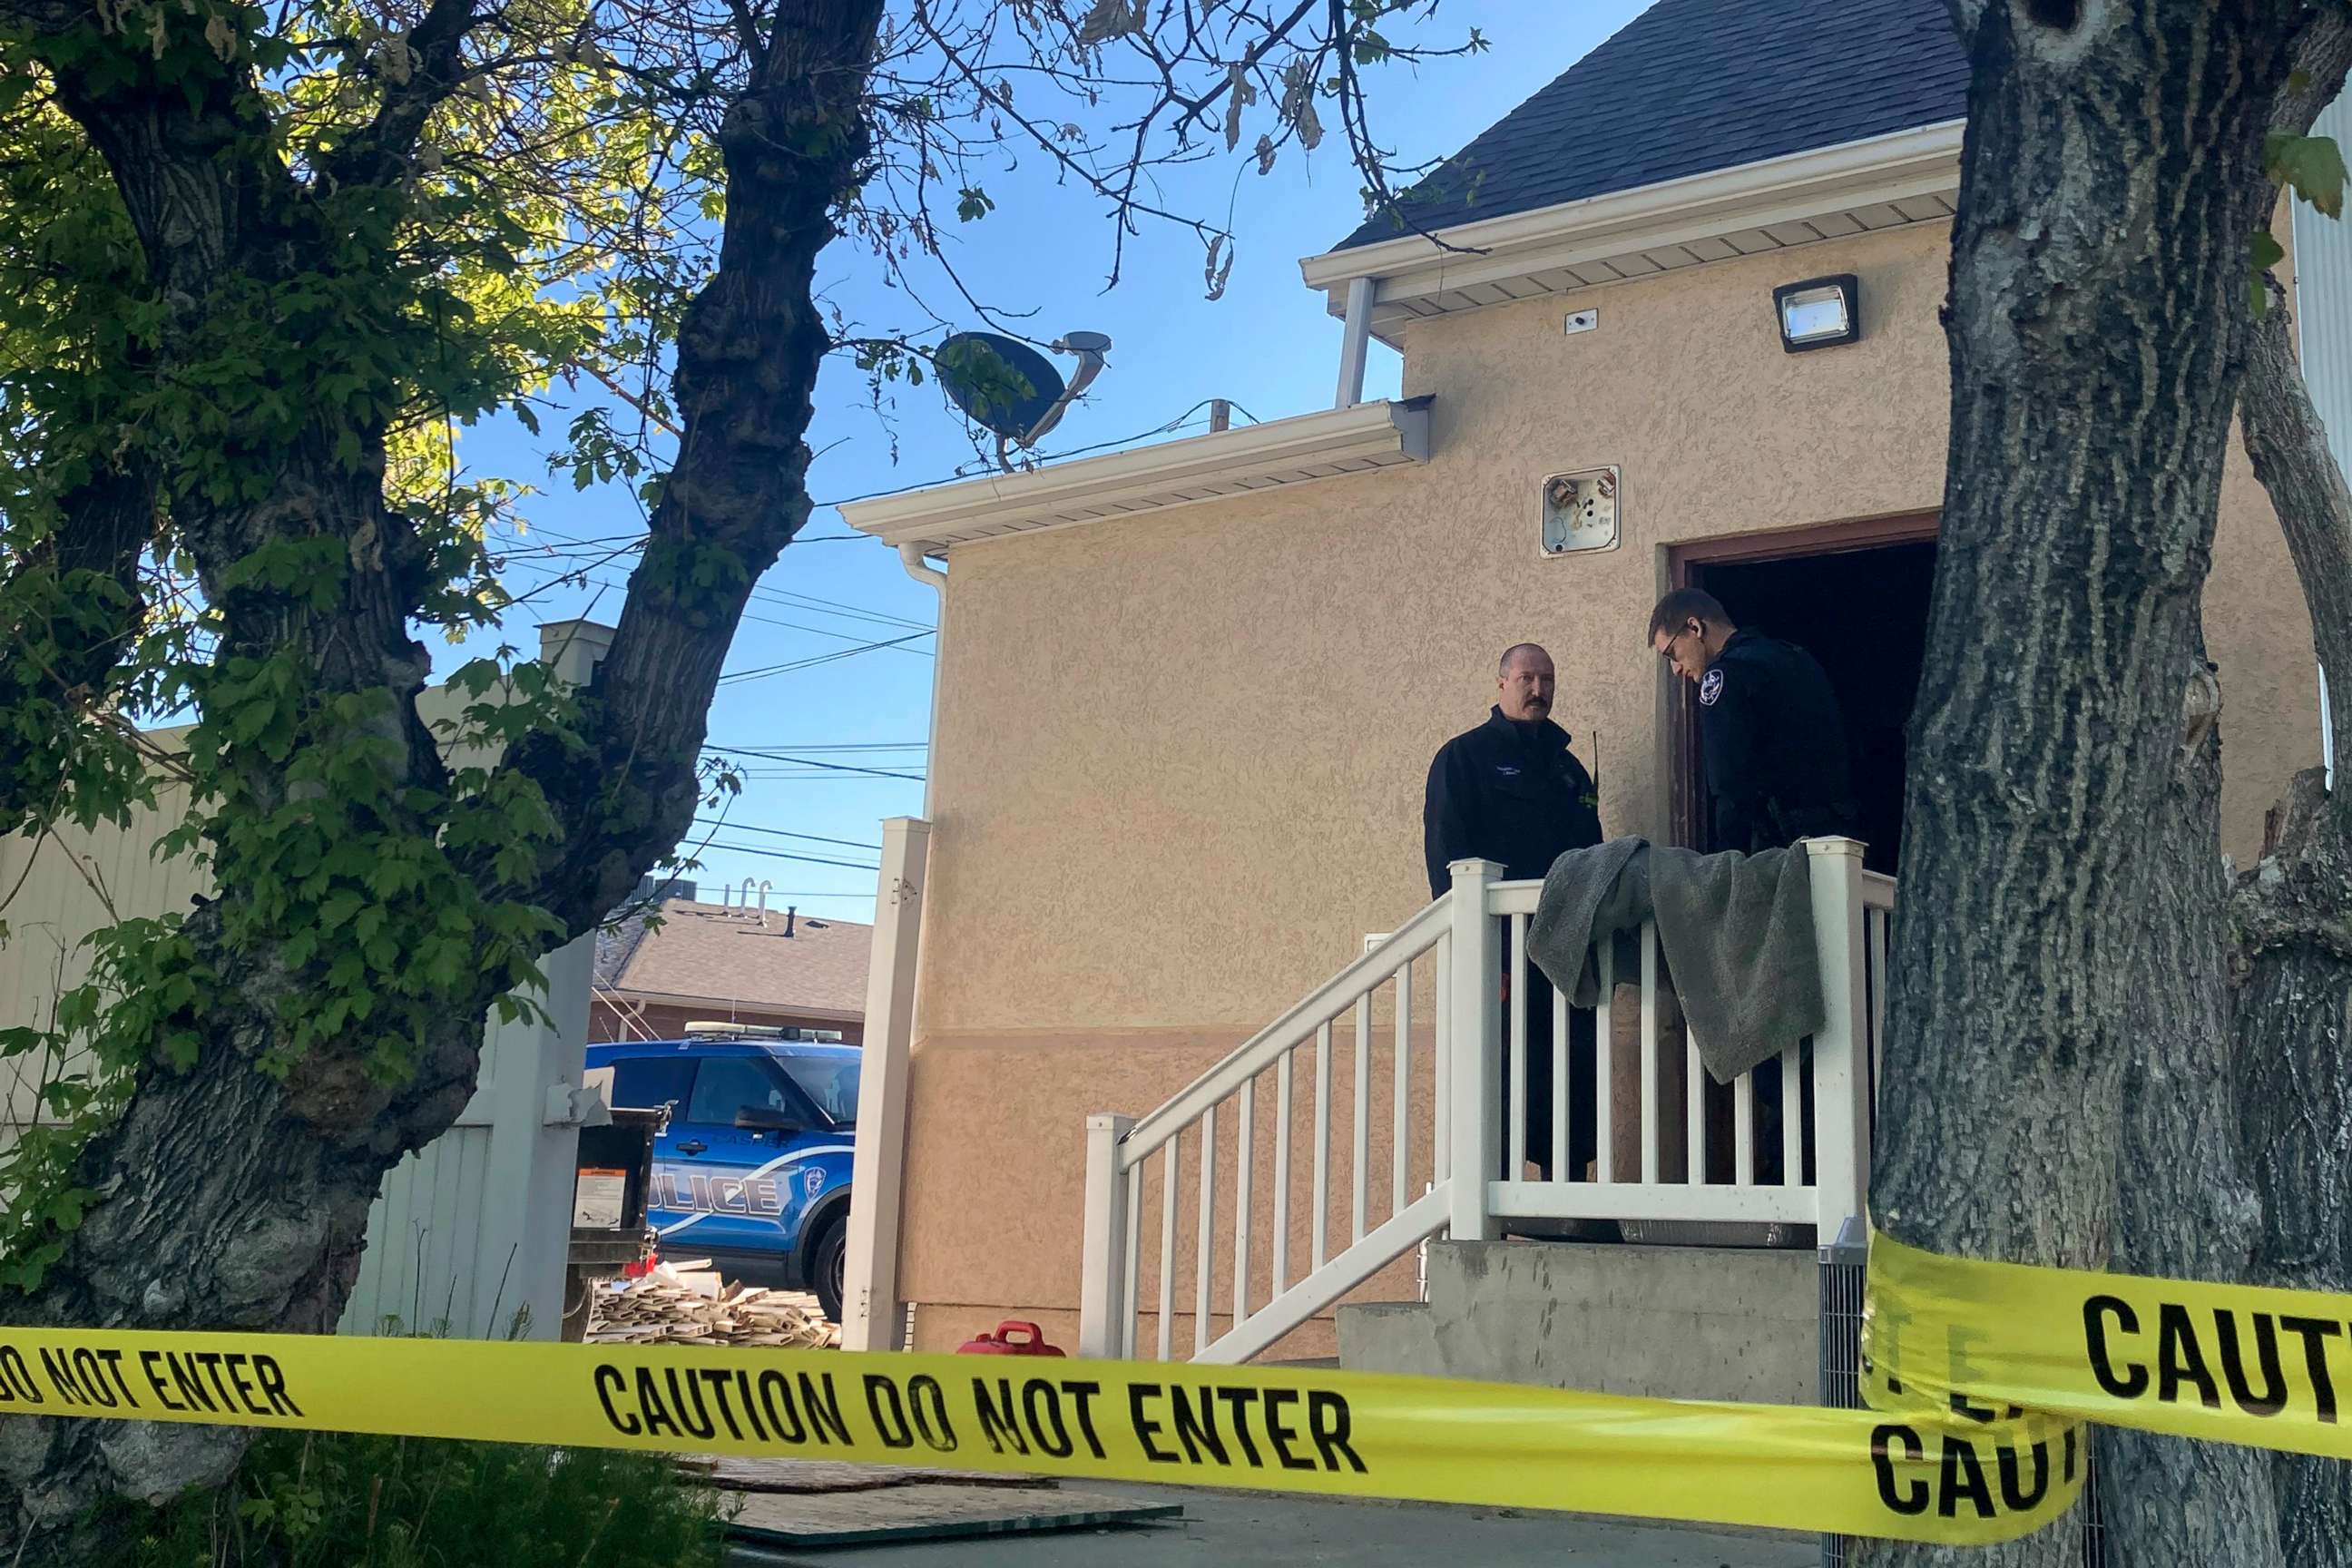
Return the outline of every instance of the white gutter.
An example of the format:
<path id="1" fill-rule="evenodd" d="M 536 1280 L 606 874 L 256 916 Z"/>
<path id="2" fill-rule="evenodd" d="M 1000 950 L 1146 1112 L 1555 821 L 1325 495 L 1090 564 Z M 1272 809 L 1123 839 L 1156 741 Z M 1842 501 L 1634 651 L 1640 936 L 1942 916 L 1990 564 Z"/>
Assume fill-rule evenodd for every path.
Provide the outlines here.
<path id="1" fill-rule="evenodd" d="M 1041 467 L 1034 471 L 990 476 L 840 506 L 846 525 L 897 547 L 918 545 L 926 553 L 1009 534 L 1113 520 L 1235 494 L 1427 459 L 1429 447 L 1427 399 L 1365 403 Z"/>
<path id="2" fill-rule="evenodd" d="M 1555 250 L 1591 251 L 1597 246 L 1619 252 L 1684 243 L 1717 234 L 1789 221 L 1844 205 L 1866 205 L 1956 187 L 1965 121 L 1948 121 L 1436 230 L 1451 251 L 1417 234 L 1309 257 L 1299 264 L 1307 286 L 1330 293 L 1333 314 L 1342 313 L 1344 290 L 1355 279 L 1375 278 L 1381 301 L 1437 288 L 1457 289 L 1523 274 L 1535 260 L 1544 267 L 1563 266 Z"/>
<path id="3" fill-rule="evenodd" d="M 932 587 L 936 594 L 933 679 L 930 694 L 925 763 L 922 819 L 930 820 L 940 706 L 940 682 L 944 665 L 944 644 L 946 626 L 948 574 L 926 561 L 921 542 L 903 542 L 896 547 L 903 568 L 909 576 Z"/>
<path id="4" fill-rule="evenodd" d="M 1348 287 L 1344 332 L 1335 407 L 1347 408 L 1362 402 L 1374 294 L 1374 281 L 1367 276 L 1351 279 Z"/>

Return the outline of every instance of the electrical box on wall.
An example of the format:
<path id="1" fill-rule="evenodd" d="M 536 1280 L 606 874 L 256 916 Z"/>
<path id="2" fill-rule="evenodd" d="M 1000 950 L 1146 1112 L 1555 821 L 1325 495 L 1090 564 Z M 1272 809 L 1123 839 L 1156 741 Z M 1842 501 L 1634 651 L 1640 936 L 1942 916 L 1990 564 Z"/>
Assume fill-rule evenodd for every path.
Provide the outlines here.
<path id="1" fill-rule="evenodd" d="M 1613 549 L 1620 542 L 1620 469 L 1612 467 L 1548 476 L 1542 482 L 1539 503 L 1541 552 L 1548 557 Z"/>

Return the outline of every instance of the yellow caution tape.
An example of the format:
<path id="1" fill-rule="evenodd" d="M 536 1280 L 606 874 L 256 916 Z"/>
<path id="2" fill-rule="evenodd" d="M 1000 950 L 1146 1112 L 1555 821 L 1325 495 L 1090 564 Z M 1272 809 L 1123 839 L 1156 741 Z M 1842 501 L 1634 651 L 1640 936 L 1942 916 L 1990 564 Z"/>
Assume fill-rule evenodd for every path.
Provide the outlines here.
<path id="1" fill-rule="evenodd" d="M 2008 1419 L 1654 1400 L 1516 1386 L 1325 1371 L 963 1356 L 0 1328 L 0 1415 L 111 1417 L 775 1458 L 804 1458 L 1595 1512 L 1851 1535 L 1986 1544 L 2023 1535 L 2063 1516 L 2080 1490 L 2087 1451 L 2074 1424 L 2039 1414 Z"/>
<path id="2" fill-rule="evenodd" d="M 2352 1458 L 2352 1435 L 2342 1416 L 2352 1397 L 2352 1299 L 2332 1294 L 2247 1285 L 2205 1283 L 1963 1259 L 1927 1252 L 1875 1234 L 1872 1237 L 1863 1343 L 1864 1395 L 1875 1408 L 1984 1412 L 2014 1406 L 2114 1426 L 2252 1447 Z"/>

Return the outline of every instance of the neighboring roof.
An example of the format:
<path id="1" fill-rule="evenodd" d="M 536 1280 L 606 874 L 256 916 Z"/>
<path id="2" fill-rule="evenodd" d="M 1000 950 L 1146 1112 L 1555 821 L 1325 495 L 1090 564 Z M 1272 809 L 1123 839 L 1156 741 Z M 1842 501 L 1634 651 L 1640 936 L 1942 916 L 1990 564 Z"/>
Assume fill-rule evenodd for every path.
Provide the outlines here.
<path id="1" fill-rule="evenodd" d="M 1429 451 L 1428 396 L 1402 400 L 1377 400 L 1068 461 L 840 505 L 847 526 L 895 546 L 916 545 L 929 552 L 1015 533 L 1114 521 L 1227 496 L 1425 461 Z"/>
<path id="2" fill-rule="evenodd" d="M 868 925 L 799 914 L 786 938 L 786 910 L 772 907 L 763 921 L 757 911 L 669 898 L 659 902 L 660 928 L 650 931 L 642 913 L 597 936 L 594 975 L 597 987 L 628 995 L 712 1003 L 715 1016 L 725 1018 L 730 1005 L 770 1012 L 863 1017 L 872 928 Z"/>
<path id="3" fill-rule="evenodd" d="M 1968 67 L 1944 0 L 1659 0 L 1404 195 L 1412 216 L 1432 229 L 1489 219 L 1959 119 L 1965 114 Z M 1386 215 L 1376 215 L 1341 242 L 1340 249 L 1396 238 L 1401 230 Z"/>

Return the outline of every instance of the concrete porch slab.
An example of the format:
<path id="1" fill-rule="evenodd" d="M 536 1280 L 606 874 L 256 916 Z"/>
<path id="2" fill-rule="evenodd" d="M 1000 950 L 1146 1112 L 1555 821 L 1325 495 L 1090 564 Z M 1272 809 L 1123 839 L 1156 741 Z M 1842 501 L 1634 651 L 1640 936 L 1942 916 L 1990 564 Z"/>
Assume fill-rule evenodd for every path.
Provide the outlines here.
<path id="1" fill-rule="evenodd" d="M 1345 1305 L 1337 1313 L 1341 1364 L 1348 1369 L 1514 1383 L 1659 1397 L 1811 1405 L 1818 1397 L 1818 1266 L 1811 1251 L 1507 1241 L 1433 1244 L 1430 1250 L 1428 1303 Z"/>

